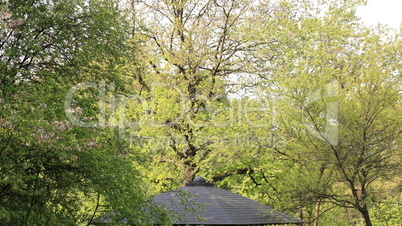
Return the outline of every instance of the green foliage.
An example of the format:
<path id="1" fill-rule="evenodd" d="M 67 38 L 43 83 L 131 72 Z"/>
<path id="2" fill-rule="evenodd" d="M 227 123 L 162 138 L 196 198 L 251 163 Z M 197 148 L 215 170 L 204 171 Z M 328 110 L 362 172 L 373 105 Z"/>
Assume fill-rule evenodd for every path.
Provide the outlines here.
<path id="1" fill-rule="evenodd" d="M 287 194 L 281 202 L 292 202 L 299 210 L 299 217 L 304 210 L 307 223 L 314 223 L 314 214 L 309 209 L 315 206 L 315 211 L 320 211 L 316 205 L 322 201 L 347 208 L 354 208 L 364 216 L 366 224 L 371 225 L 368 211 L 371 207 L 376 192 L 371 184 L 379 178 L 391 178 L 399 171 L 400 149 L 397 144 L 400 140 L 400 129 L 401 123 L 400 112 L 400 51 L 394 47 L 401 45 L 399 36 L 391 37 L 383 30 L 370 30 L 362 26 L 354 15 L 355 2 L 350 1 L 331 6 L 322 11 L 316 11 L 316 6 L 306 4 L 294 15 L 292 9 L 300 6 L 292 3 L 278 5 L 282 9 L 275 17 L 263 21 L 261 26 L 268 30 L 280 29 L 273 37 L 268 33 L 262 33 L 257 40 L 268 38 L 276 41 L 266 49 L 261 49 L 261 58 L 270 59 L 269 63 L 260 67 L 266 68 L 258 93 L 263 90 L 269 95 L 278 97 L 277 113 L 278 125 L 277 133 L 282 137 L 286 137 L 286 145 L 276 150 L 288 162 L 286 174 L 280 176 L 274 192 Z M 272 154 L 267 154 L 265 158 L 272 158 Z M 266 58 L 273 54 L 275 58 Z M 317 6 L 325 8 L 325 4 Z M 271 190 L 267 182 L 267 190 Z M 269 172 L 268 168 L 263 170 Z"/>
<path id="2" fill-rule="evenodd" d="M 104 214 L 115 217 L 116 222 L 125 219 L 134 224 L 150 223 L 148 218 L 164 218 L 167 214 L 157 208 L 146 206 L 148 195 L 176 188 L 199 174 L 220 186 L 299 216 L 308 224 L 338 225 L 361 224 L 360 213 L 367 224 L 398 224 L 399 192 L 397 188 L 381 188 L 380 184 L 396 184 L 400 176 L 401 144 L 401 36 L 383 28 L 373 29 L 364 27 L 355 15 L 355 8 L 365 1 L 246 1 L 132 1 L 128 5 L 112 0 L 22 1 L 10 0 L 0 2 L 0 220 L 8 225 L 83 224 Z"/>
<path id="3" fill-rule="evenodd" d="M 390 199 L 392 200 L 387 200 L 388 202 L 381 203 L 373 209 L 373 224 L 376 225 L 398 225 L 401 221 L 402 223 L 401 204 L 397 202 L 394 202 L 398 200 L 394 200 Z"/>
<path id="4" fill-rule="evenodd" d="M 162 213 L 152 216 L 154 207 L 148 207 L 147 193 L 137 165 L 143 162 L 143 156 L 132 152 L 127 143 L 120 141 L 118 131 L 112 128 L 97 126 L 84 128 L 67 119 L 68 115 L 83 122 L 100 121 L 100 103 L 99 85 L 92 88 L 80 89 L 65 103 L 66 94 L 77 84 L 87 84 L 99 80 L 115 84 L 115 93 L 122 89 L 122 77 L 117 73 L 121 57 L 126 49 L 124 41 L 128 38 L 125 32 L 126 26 L 117 7 L 118 2 L 105 0 L 83 1 L 16 1 L 2 1 L 0 11 L 0 103 L 0 176 L 0 218 L 3 225 L 68 225 L 85 224 L 105 213 L 118 212 L 133 224 L 144 223 L 155 217 L 162 217 Z M 145 206 L 150 211 L 144 212 Z"/>
<path id="5" fill-rule="evenodd" d="M 185 182 L 190 182 L 196 173 L 204 169 L 208 156 L 212 152 L 211 145 L 214 139 L 212 128 L 223 126 L 231 121 L 224 102 L 227 98 L 225 92 L 225 79 L 231 74 L 241 71 L 235 63 L 239 60 L 234 56 L 242 47 L 247 48 L 247 44 L 238 38 L 236 31 L 242 20 L 242 12 L 250 6 L 248 1 L 227 2 L 223 1 L 174 1 L 170 2 L 137 1 L 132 4 L 138 30 L 134 37 L 142 41 L 142 47 L 140 63 L 134 65 L 132 69 L 137 76 L 137 83 L 132 86 L 141 87 L 140 96 L 145 104 L 141 105 L 144 114 L 136 109 L 129 113 L 131 118 L 135 119 L 142 118 L 142 124 L 137 128 L 133 128 L 126 130 L 137 137 L 147 137 L 151 139 L 144 143 L 144 151 L 150 156 L 149 169 L 153 169 L 148 174 L 150 181 L 156 182 L 156 191 L 174 188 Z M 133 103 L 131 109 L 138 105 Z"/>
<path id="6" fill-rule="evenodd" d="M 250 3 L 246 1 L 235 2 L 207 1 L 176 1 L 157 4 L 152 1 L 139 1 L 132 5 L 139 30 L 133 37 L 141 42 L 140 61 L 131 68 L 138 80 L 132 86 L 141 90 L 138 95 L 140 101 L 131 103 L 129 117 L 141 123 L 137 127 L 126 130 L 133 136 L 143 141 L 141 151 L 150 156 L 147 167 L 149 180 L 155 183 L 156 192 L 171 189 L 182 184 L 182 180 L 189 182 L 198 172 L 221 186 L 298 215 L 310 224 L 329 220 L 332 213 L 344 213 L 344 217 L 358 218 L 358 211 L 370 222 L 368 210 L 372 208 L 376 189 L 371 186 L 377 179 L 393 177 L 399 168 L 400 119 L 400 35 L 393 36 L 384 29 L 374 30 L 364 27 L 355 15 L 355 9 L 364 1 L 326 1 L 318 3 L 311 1 L 290 1 Z M 230 94 L 235 89 L 241 90 L 234 99 Z M 340 225 L 350 220 L 339 220 Z M 352 209 L 349 213 L 341 208 Z"/>

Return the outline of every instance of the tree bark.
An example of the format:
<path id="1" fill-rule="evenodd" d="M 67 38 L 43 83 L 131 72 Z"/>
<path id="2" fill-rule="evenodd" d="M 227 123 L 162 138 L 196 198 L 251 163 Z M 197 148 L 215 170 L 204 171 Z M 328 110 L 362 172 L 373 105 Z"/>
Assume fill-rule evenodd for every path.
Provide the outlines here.
<path id="1" fill-rule="evenodd" d="M 322 200 L 318 199 L 315 206 L 315 214 L 313 222 L 313 226 L 318 226 L 318 224 L 320 213 L 320 207 L 321 201 Z"/>
<path id="2" fill-rule="evenodd" d="M 367 206 L 363 206 L 362 208 L 359 208 L 359 210 L 363 216 L 363 217 L 365 221 L 365 225 L 368 226 L 372 226 L 372 224 L 369 213 Z"/>

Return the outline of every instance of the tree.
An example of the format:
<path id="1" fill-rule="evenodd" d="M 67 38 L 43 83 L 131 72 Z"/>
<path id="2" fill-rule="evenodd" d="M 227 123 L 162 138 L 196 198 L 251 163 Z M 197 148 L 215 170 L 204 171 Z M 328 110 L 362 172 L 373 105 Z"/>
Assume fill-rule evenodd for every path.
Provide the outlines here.
<path id="1" fill-rule="evenodd" d="M 98 91 L 101 85 L 81 88 L 69 98 L 67 94 L 78 84 L 99 84 L 93 82 L 99 79 L 114 83 L 117 91 L 121 89 L 122 77 L 118 76 L 116 69 L 119 64 L 119 59 L 124 52 L 127 37 L 126 28 L 115 1 L 80 1 L 76 0 L 60 1 L 45 1 L 37 0 L 25 1 L 11 0 L 1 2 L 0 9 L 0 135 L 0 213 L 0 219 L 4 225 L 59 224 L 72 224 L 87 223 L 100 215 L 99 211 L 115 211 L 121 213 L 117 218 L 122 216 L 134 223 L 144 223 L 150 217 L 143 210 L 147 206 L 146 191 L 135 164 L 142 162 L 142 156 L 131 152 L 127 144 L 118 139 L 118 132 L 112 129 L 101 127 L 81 127 L 76 121 L 86 122 L 100 121 L 98 102 L 102 101 Z M 78 120 L 69 121 L 67 115 Z"/>
<path id="2" fill-rule="evenodd" d="M 161 184 L 169 184 L 178 177 L 182 180 L 173 182 L 178 185 L 184 182 L 190 182 L 203 167 L 203 162 L 210 153 L 214 151 L 210 147 L 212 140 L 210 128 L 220 126 L 228 121 L 228 116 L 221 110 L 229 108 L 226 93 L 226 80 L 231 74 L 243 72 L 242 53 L 253 47 L 239 36 L 238 29 L 252 1 L 180 1 L 133 1 L 136 22 L 138 29 L 136 38 L 143 41 L 143 51 L 140 56 L 144 60 L 132 69 L 138 79 L 137 86 L 142 87 L 140 95 L 143 102 L 135 105 L 149 113 L 141 116 L 140 112 L 133 113 L 135 119 L 143 118 L 142 125 L 130 131 L 139 137 L 151 137 L 156 142 L 148 142 L 149 153 L 153 156 L 150 166 L 156 174 L 150 173 L 150 179 Z M 215 121 L 220 117 L 227 117 L 220 121 Z"/>
<path id="3" fill-rule="evenodd" d="M 279 30 L 277 34 L 278 44 L 261 53 L 261 59 L 277 52 L 276 60 L 262 66 L 267 72 L 262 74 L 261 87 L 269 94 L 278 95 L 278 132 L 288 139 L 287 147 L 276 151 L 288 160 L 291 166 L 297 170 L 289 172 L 292 176 L 299 174 L 292 183 L 298 191 L 307 193 L 294 197 L 310 197 L 318 203 L 327 202 L 346 208 L 352 208 L 360 212 L 367 225 L 372 225 L 369 210 L 375 198 L 375 192 L 372 185 L 376 180 L 389 178 L 399 173 L 401 121 L 398 113 L 400 109 L 400 51 L 397 47 L 401 45 L 400 36 L 389 36 L 386 30 L 371 30 L 360 25 L 354 14 L 354 10 L 358 1 L 350 1 L 343 3 L 337 1 L 331 5 L 318 5 L 282 3 L 284 9 L 280 15 L 262 22 L 263 30 Z M 270 34 L 263 33 L 256 39 L 271 38 Z M 293 14 L 295 8 L 302 9 Z M 317 11 L 317 7 L 326 9 Z M 309 179 L 303 180 L 303 176 Z"/>

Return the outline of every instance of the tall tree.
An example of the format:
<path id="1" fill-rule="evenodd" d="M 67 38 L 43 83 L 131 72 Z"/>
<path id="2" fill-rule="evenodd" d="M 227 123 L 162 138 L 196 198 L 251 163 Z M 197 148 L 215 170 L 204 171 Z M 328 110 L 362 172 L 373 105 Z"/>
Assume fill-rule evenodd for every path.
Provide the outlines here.
<path id="1" fill-rule="evenodd" d="M 399 142 L 401 138 L 400 95 L 400 49 L 401 41 L 398 35 L 389 35 L 386 30 L 371 30 L 362 26 L 354 14 L 358 1 L 334 2 L 330 5 L 318 5 L 301 3 L 283 2 L 278 6 L 284 9 L 279 15 L 262 22 L 262 28 L 268 31 L 276 30 L 278 42 L 266 51 L 261 51 L 261 59 L 276 52 L 276 60 L 262 66 L 268 73 L 262 74 L 261 87 L 268 93 L 278 95 L 278 132 L 288 139 L 286 147 L 275 151 L 288 159 L 295 171 L 288 172 L 294 175 L 298 175 L 292 183 L 302 194 L 296 192 L 296 197 L 311 197 L 318 202 L 329 202 L 342 207 L 355 209 L 361 213 L 367 225 L 372 225 L 369 212 L 375 195 L 372 184 L 380 178 L 384 179 L 399 172 L 400 152 Z M 271 33 L 261 33 L 260 38 L 272 38 Z"/>
<path id="2" fill-rule="evenodd" d="M 0 2 L 0 134 L 0 218 L 3 225 L 64 224 L 87 223 L 99 214 L 99 210 L 118 211 L 132 222 L 148 219 L 142 211 L 146 198 L 139 173 L 132 164 L 141 162 L 141 156 L 131 153 L 127 145 L 119 140 L 116 131 L 100 127 L 82 127 L 74 122 L 80 121 L 84 122 L 99 121 L 99 107 L 97 102 L 101 101 L 98 90 L 100 86 L 88 85 L 99 79 L 115 83 L 117 89 L 121 83 L 121 78 L 117 76 L 116 69 L 125 45 L 126 34 L 124 24 L 117 6 L 118 2 L 105 0 L 83 1 L 76 0 L 58 1 L 32 0 L 28 1 L 10 0 Z M 77 87 L 78 83 L 85 84 L 77 91 L 73 93 L 71 87 Z M 77 120 L 69 121 L 66 115 Z M 83 206 L 89 207 L 83 213 Z"/>
<path id="3" fill-rule="evenodd" d="M 229 120 L 216 121 L 223 108 L 227 108 L 229 103 L 226 96 L 225 82 L 231 74 L 243 72 L 242 52 L 254 47 L 240 37 L 238 30 L 252 1 L 135 1 L 134 8 L 139 29 L 137 35 L 143 38 L 144 50 L 142 54 L 143 63 L 133 71 L 137 73 L 138 81 L 144 88 L 141 95 L 148 103 L 147 116 L 148 120 L 135 133 L 155 138 L 165 137 L 158 146 L 154 146 L 155 142 L 151 142 L 149 148 L 158 151 L 150 153 L 154 154 L 152 168 L 157 172 L 166 172 L 166 168 L 172 169 L 173 175 L 157 173 L 152 179 L 166 184 L 170 184 L 169 180 L 179 177 L 182 181 L 175 181 L 176 184 L 190 182 L 197 172 L 204 167 L 203 160 L 213 151 L 210 147 L 212 142 L 207 131 L 209 127 L 219 127 Z"/>

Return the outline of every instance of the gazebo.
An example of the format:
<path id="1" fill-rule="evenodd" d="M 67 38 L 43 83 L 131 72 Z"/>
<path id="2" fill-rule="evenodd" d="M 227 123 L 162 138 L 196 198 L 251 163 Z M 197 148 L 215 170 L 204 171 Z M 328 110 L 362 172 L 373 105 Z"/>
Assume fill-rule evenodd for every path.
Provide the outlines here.
<path id="1" fill-rule="evenodd" d="M 173 221 L 173 225 L 275 225 L 292 224 L 301 225 L 302 221 L 285 213 L 279 211 L 267 205 L 262 205 L 258 202 L 242 196 L 216 187 L 211 183 L 207 183 L 205 179 L 201 177 L 196 177 L 192 183 L 187 183 L 185 187 L 163 193 L 154 197 L 154 201 L 157 205 L 162 207 L 171 212 L 176 216 Z"/>

